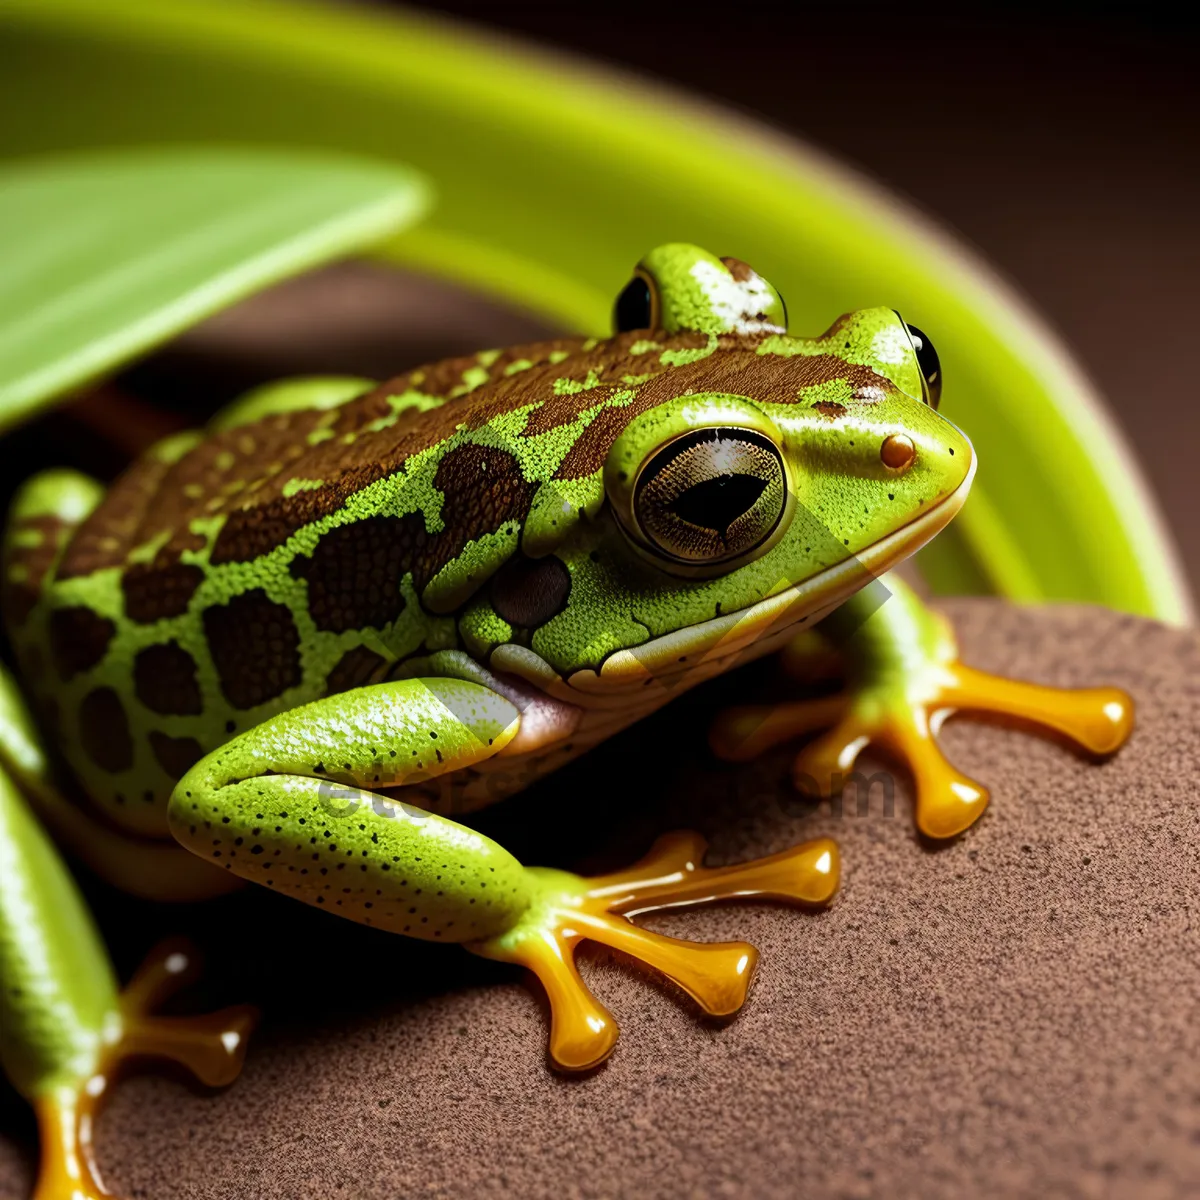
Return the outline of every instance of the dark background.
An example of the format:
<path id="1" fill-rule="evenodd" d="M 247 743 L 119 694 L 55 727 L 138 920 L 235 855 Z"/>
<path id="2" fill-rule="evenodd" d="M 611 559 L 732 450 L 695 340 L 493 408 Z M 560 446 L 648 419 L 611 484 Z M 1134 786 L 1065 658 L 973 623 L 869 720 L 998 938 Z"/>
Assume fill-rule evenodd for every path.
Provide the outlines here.
<path id="1" fill-rule="evenodd" d="M 458 0 L 416 7 L 511 33 L 708 95 L 824 148 L 889 186 L 957 231 L 1031 298 L 1098 385 L 1136 449 L 1182 550 L 1194 592 L 1200 592 L 1200 522 L 1195 520 L 1200 449 L 1200 394 L 1195 367 L 1200 316 L 1200 79 L 1195 22 L 1164 6 L 987 5 L 830 4 L 565 4 Z"/>

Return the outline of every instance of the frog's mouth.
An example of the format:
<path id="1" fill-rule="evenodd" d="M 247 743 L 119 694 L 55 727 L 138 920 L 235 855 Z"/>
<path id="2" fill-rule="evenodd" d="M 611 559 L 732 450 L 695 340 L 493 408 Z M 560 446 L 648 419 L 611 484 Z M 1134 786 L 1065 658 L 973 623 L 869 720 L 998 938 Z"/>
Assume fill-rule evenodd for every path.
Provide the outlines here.
<path id="1" fill-rule="evenodd" d="M 580 669 L 564 679 L 530 649 L 513 645 L 498 646 L 490 661 L 490 668 L 522 677 L 552 697 L 590 708 L 628 706 L 635 695 L 646 700 L 657 694 L 661 703 L 678 691 L 780 647 L 802 627 L 811 626 L 859 590 L 929 542 L 961 510 L 973 482 L 977 461 L 974 456 L 963 482 L 924 513 L 853 557 L 742 609 L 660 637 L 629 650 L 614 651 L 598 669 Z"/>

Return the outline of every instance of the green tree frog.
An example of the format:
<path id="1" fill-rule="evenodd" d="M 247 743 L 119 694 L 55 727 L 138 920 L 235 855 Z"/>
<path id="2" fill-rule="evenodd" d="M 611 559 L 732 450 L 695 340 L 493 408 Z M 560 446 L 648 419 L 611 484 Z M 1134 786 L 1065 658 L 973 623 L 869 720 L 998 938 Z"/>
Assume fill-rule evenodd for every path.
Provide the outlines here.
<path id="1" fill-rule="evenodd" d="M 838 887 L 837 846 L 820 839 L 758 862 L 708 869 L 698 836 L 670 834 L 633 868 L 597 879 L 527 865 L 455 819 L 557 768 L 696 684 L 750 658 L 785 648 L 794 664 L 811 662 L 816 621 L 847 660 L 848 690 L 836 697 L 725 713 L 713 731 L 713 748 L 731 759 L 824 727 L 799 756 L 797 773 L 827 792 L 871 742 L 905 761 L 916 779 L 916 825 L 930 838 L 954 837 L 981 816 L 988 793 L 945 762 L 933 738 L 941 715 L 960 708 L 1012 714 L 1067 735 L 1094 753 L 1115 751 L 1133 727 L 1130 699 L 1112 688 L 1063 691 L 998 679 L 958 663 L 951 629 L 890 571 L 949 523 L 965 501 L 977 463 L 969 438 L 937 412 L 942 373 L 931 340 L 888 307 L 848 313 L 815 339 L 790 335 L 782 297 L 755 269 L 691 245 L 670 243 L 648 253 L 616 301 L 613 337 L 558 339 L 439 362 L 380 384 L 338 377 L 285 382 L 250 394 L 201 430 L 158 443 L 108 489 L 64 470 L 36 476 L 17 496 L 6 527 L 3 612 L 34 714 L 60 750 L 82 803 L 65 802 L 39 756 L 6 755 L 6 773 L 68 847 L 105 878 L 146 897 L 192 901 L 247 881 L 384 931 L 449 943 L 532 969 L 551 998 L 550 1059 L 565 1071 L 595 1068 L 614 1048 L 618 1027 L 575 970 L 574 946 L 588 938 L 628 952 L 671 977 L 709 1013 L 730 1014 L 744 1002 L 757 958 L 751 945 L 687 943 L 638 928 L 630 914 L 748 894 L 821 905 Z M 10 694 L 3 717 L 14 744 L 31 742 L 31 717 Z M 2 987 L 21 989 L 47 968 L 0 958 Z M 50 1105 L 52 1130 L 73 1113 L 69 1086 Z"/>

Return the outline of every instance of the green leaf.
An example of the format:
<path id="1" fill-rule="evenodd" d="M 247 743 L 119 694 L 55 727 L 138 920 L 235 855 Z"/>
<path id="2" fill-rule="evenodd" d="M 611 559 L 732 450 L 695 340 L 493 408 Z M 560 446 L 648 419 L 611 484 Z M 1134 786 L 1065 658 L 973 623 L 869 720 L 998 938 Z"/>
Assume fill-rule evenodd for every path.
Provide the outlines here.
<path id="1" fill-rule="evenodd" d="M 10 426 L 42 405 L 115 368 L 221 308 L 284 277 L 369 246 L 413 223 L 428 206 L 428 190 L 420 176 L 404 167 L 334 154 L 297 151 L 163 148 L 113 153 L 89 153 L 13 162 L 0 170 L 0 429 Z"/>

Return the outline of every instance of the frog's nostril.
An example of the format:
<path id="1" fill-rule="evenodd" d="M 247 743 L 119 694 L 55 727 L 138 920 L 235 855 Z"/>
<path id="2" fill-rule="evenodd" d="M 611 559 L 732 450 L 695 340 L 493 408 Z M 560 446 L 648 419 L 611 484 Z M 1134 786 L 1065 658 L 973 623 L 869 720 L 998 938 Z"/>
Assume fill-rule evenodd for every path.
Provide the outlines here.
<path id="1" fill-rule="evenodd" d="M 881 458 L 885 466 L 894 470 L 901 470 L 908 467 L 915 457 L 915 447 L 913 442 L 908 436 L 901 434 L 888 435 L 881 447 Z"/>

